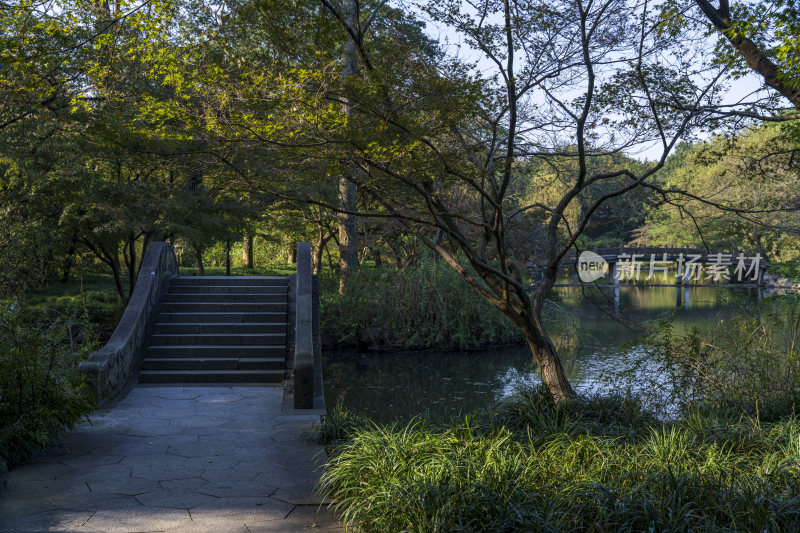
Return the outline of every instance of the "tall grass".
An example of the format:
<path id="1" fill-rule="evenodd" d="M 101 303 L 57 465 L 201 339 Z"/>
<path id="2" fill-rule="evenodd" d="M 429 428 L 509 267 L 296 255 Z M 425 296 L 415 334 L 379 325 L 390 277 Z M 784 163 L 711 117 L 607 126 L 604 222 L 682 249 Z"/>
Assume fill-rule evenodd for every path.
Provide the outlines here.
<path id="1" fill-rule="evenodd" d="M 726 413 L 695 415 L 679 422 L 659 422 L 630 397 L 582 398 L 570 405 L 555 405 L 544 390 L 525 389 L 492 409 L 443 426 L 430 426 L 420 419 L 405 425 L 369 426 L 354 430 L 347 440 L 333 448 L 320 489 L 336 501 L 335 507 L 346 524 L 358 531 L 577 531 L 800 531 L 800 421 L 791 415 L 769 424 L 729 417 Z"/>
<path id="2" fill-rule="evenodd" d="M 323 271 L 321 278 L 322 292 L 321 296 L 323 328 L 338 342 L 348 338 L 357 338 L 361 330 L 369 330 L 375 344 L 393 349 L 433 348 L 446 350 L 455 349 L 477 349 L 489 346 L 521 344 L 524 340 L 519 330 L 482 298 L 445 264 L 428 258 L 399 270 L 391 267 L 363 267 L 350 278 L 346 295 L 338 295 L 338 279 L 333 272 Z"/>
<path id="3" fill-rule="evenodd" d="M 12 467 L 26 461 L 55 441 L 60 431 L 71 428 L 94 409 L 94 400 L 90 388 L 84 384 L 77 365 L 94 347 L 86 318 L 78 320 L 70 316 L 47 319 L 36 313 L 26 312 L 15 304 L 0 310 L 0 466 Z"/>

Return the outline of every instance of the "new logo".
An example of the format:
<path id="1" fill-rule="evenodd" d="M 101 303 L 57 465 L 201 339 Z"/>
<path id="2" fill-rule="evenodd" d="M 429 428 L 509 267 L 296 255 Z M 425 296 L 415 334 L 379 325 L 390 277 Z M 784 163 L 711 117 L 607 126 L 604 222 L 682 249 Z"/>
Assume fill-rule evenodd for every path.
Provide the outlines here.
<path id="1" fill-rule="evenodd" d="M 590 251 L 583 251 L 578 258 L 577 268 L 579 277 L 583 282 L 588 283 L 595 281 L 607 275 L 609 267 L 607 262 L 602 256 Z"/>

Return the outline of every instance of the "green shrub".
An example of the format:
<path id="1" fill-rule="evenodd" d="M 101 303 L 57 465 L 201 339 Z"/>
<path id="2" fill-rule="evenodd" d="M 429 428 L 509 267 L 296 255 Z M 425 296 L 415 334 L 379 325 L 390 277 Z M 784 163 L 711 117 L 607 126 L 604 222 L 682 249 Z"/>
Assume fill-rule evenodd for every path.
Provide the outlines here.
<path id="1" fill-rule="evenodd" d="M 323 327 L 338 342 L 349 337 L 356 338 L 361 329 L 374 329 L 379 331 L 378 343 L 387 348 L 403 349 L 424 347 L 447 350 L 454 349 L 477 349 L 491 346 L 521 344 L 524 340 L 521 332 L 463 281 L 458 274 L 445 264 L 428 258 L 399 270 L 391 267 L 373 267 L 363 266 L 350 277 L 347 294 L 338 295 L 338 279 L 335 274 L 325 271 L 321 277 L 322 292 L 321 299 Z"/>
<path id="2" fill-rule="evenodd" d="M 773 266 L 770 271 L 788 279 L 796 281 L 800 281 L 800 263 L 796 261 L 786 261 Z"/>
<path id="3" fill-rule="evenodd" d="M 405 425 L 363 426 L 352 431 L 345 442 L 334 448 L 321 482 L 321 490 L 335 501 L 336 510 L 347 525 L 358 531 L 555 531 L 796 531 L 800 526 L 800 421 L 792 417 L 768 424 L 757 424 L 750 420 L 726 421 L 698 414 L 679 422 L 660 422 L 646 411 L 635 397 L 623 396 L 580 398 L 571 405 L 554 404 L 541 389 L 522 390 L 490 410 L 444 426 L 430 426 L 420 419 Z"/>
<path id="4" fill-rule="evenodd" d="M 92 393 L 83 382 L 77 365 L 93 347 L 85 341 L 90 335 L 85 319 L 81 325 L 71 318 L 60 317 L 52 320 L 39 320 L 23 312 L 17 303 L 0 310 L 0 462 L 12 467 L 28 460 L 39 451 L 55 442 L 60 431 L 71 428 L 93 410 Z"/>
<path id="5" fill-rule="evenodd" d="M 656 324 L 651 335 L 640 350 L 629 350 L 627 367 L 610 370 L 605 378 L 609 388 L 641 390 L 648 407 L 663 417 L 683 416 L 697 410 L 712 412 L 717 416 L 749 416 L 764 421 L 773 421 L 794 413 L 800 404 L 800 299 L 797 294 L 774 297 L 745 307 L 734 317 L 719 321 L 710 327 L 702 329 L 695 328 L 683 335 L 674 331 L 672 319 L 665 319 Z"/>

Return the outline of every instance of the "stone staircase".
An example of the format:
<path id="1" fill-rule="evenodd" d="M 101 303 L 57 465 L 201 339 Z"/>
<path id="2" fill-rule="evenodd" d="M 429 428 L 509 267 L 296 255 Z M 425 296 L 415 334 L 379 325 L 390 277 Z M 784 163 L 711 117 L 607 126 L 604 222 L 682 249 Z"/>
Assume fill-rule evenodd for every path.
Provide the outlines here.
<path id="1" fill-rule="evenodd" d="M 172 279 L 169 290 L 162 303 L 154 330 L 150 337 L 139 378 L 139 383 L 281 383 L 284 377 L 286 348 L 288 295 L 288 277 L 275 277 L 179 276 Z"/>

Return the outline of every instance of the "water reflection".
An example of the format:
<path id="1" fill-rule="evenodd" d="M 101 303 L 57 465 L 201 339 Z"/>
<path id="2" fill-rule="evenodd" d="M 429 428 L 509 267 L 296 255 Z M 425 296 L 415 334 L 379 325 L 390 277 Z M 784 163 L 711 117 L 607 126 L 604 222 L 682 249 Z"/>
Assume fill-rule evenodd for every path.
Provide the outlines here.
<path id="1" fill-rule="evenodd" d="M 340 399 L 347 408 L 381 421 L 411 417 L 420 414 L 436 417 L 460 416 L 471 410 L 484 407 L 509 394 L 519 385 L 539 382 L 535 364 L 526 346 L 481 352 L 457 353 L 422 352 L 378 353 L 341 352 L 325 354 L 326 395 L 329 407 Z M 676 298 L 676 287 L 652 287 L 620 286 L 617 305 L 607 289 L 592 287 L 565 287 L 557 289 L 553 303 L 548 308 L 550 328 L 566 372 L 573 385 L 580 389 L 593 389 L 599 387 L 604 372 L 623 365 L 644 332 L 643 324 L 662 317 L 674 316 L 673 328 L 676 333 L 688 332 L 692 327 L 704 327 L 741 311 L 743 306 L 757 298 L 757 289 L 704 287 L 680 288 L 685 293 Z"/>

